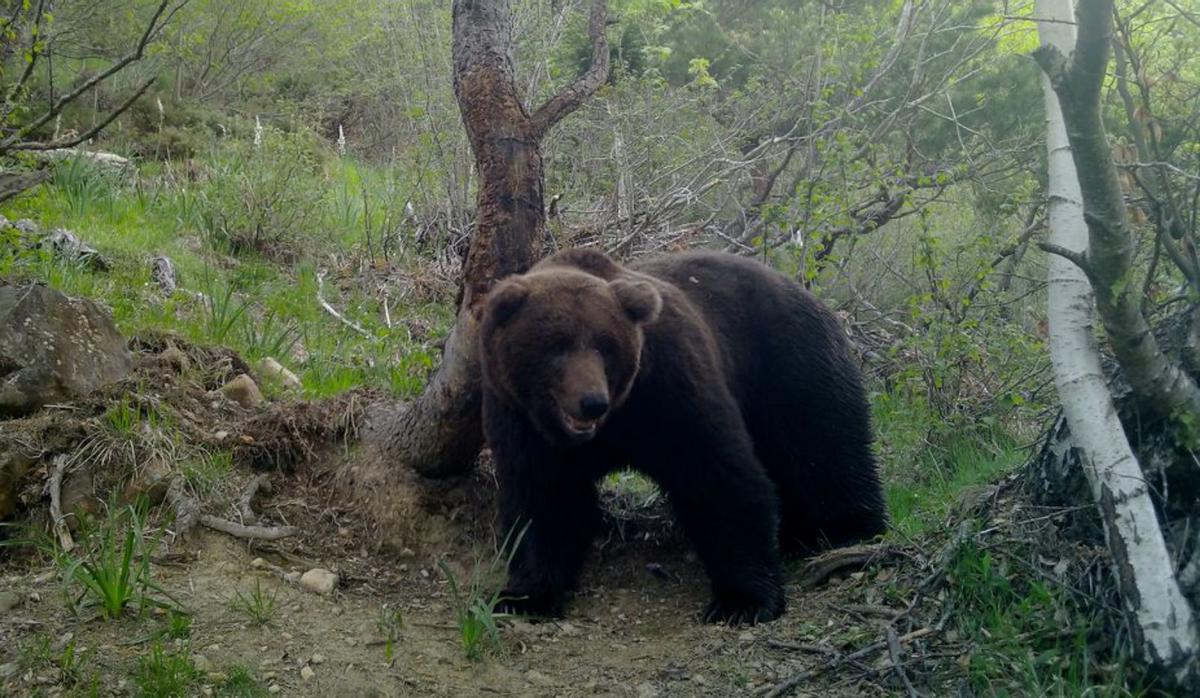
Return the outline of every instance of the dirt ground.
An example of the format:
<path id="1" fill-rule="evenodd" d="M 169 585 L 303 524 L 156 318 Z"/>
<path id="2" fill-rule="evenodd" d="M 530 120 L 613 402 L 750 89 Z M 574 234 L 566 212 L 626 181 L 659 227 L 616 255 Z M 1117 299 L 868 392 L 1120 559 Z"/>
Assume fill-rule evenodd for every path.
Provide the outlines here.
<path id="1" fill-rule="evenodd" d="M 463 650 L 445 564 L 461 584 L 495 555 L 494 484 L 485 461 L 473 478 L 436 484 L 390 470 L 385 458 L 359 443 L 370 442 L 369 394 L 351 394 L 315 403 L 283 399 L 261 409 L 244 409 L 214 396 L 213 389 L 245 367 L 234 357 L 181 345 L 188 361 L 171 354 L 174 343 L 154 338 L 137 340 L 138 364 L 131 381 L 85 403 L 3 426 L 42 453 L 79 453 L 78 440 L 115 472 L 95 473 L 95 487 L 118 493 L 146 475 L 138 462 L 174 458 L 173 473 L 180 478 L 189 453 L 225 449 L 233 463 L 218 485 L 195 499 L 203 512 L 236 520 L 238 494 L 264 473 L 273 487 L 253 500 L 263 525 L 296 525 L 301 534 L 272 542 L 250 542 L 197 526 L 189 536 L 176 536 L 169 497 L 151 513 L 151 526 L 166 531 L 151 560 L 154 579 L 193 619 L 186 641 L 162 638 L 168 620 L 160 613 L 129 614 L 108 623 L 89 610 L 76 617 L 69 608 L 59 570 L 45 557 L 0 547 L 0 659 L 0 696 L 71 695 L 94 677 L 102 695 L 135 695 L 137 665 L 155 643 L 190 657 L 203 676 L 189 691 L 193 695 L 228 695 L 226 680 L 237 669 L 248 669 L 263 690 L 236 695 L 341 696 L 510 695 L 514 696 L 889 695 L 906 692 L 909 675 L 944 686 L 964 648 L 944 638 L 941 600 L 923 592 L 920 580 L 937 562 L 895 544 L 869 554 L 838 558 L 843 565 L 788 563 L 788 612 L 776 622 L 752 628 L 703 625 L 697 619 L 708 597 L 708 579 L 661 502 L 610 494 L 608 532 L 598 541 L 566 618 L 553 622 L 501 619 L 502 648 L 471 660 Z M 179 432 L 169 452 L 158 435 L 143 430 L 104 438 L 112 403 L 123 400 Z M 25 524 L 46 529 L 46 460 L 27 476 L 22 496 Z M 256 624 L 234 601 L 257 587 L 276 602 L 267 624 Z M 295 582 L 299 575 L 317 566 L 338 573 L 341 582 L 329 596 L 311 593 Z M 61 669 L 61 656 L 71 646 L 81 663 L 73 682 Z M 133 454 L 132 469 L 120 475 L 122 454 Z"/>
<path id="2" fill-rule="evenodd" d="M 189 642 L 178 644 L 206 674 L 194 693 L 209 694 L 234 666 L 248 667 L 265 687 L 284 696 L 410 696 L 424 695 L 605 696 L 746 695 L 765 693 L 797 672 L 813 670 L 845 649 L 876 641 L 889 616 L 905 610 L 877 597 L 888 569 L 851 573 L 811 591 L 789 584 L 788 613 L 777 622 L 750 629 L 699 624 L 696 617 L 707 599 L 707 581 L 698 562 L 668 526 L 655 535 L 628 525 L 616 526 L 595 552 L 566 618 L 555 622 L 502 621 L 503 649 L 471 661 L 461 649 L 447 578 L 435 561 L 445 558 L 459 580 L 466 580 L 476 562 L 491 557 L 491 547 L 466 542 L 489 523 L 433 514 L 412 529 L 430 531 L 430 538 L 379 545 L 360 537 L 371 529 L 348 513 L 325 509 L 303 524 L 311 532 L 298 539 L 255 545 L 207 530 L 162 549 L 153 568 L 157 580 L 193 617 Z M 14 562 L 0 572 L 1 587 L 21 594 L 21 604 L 0 616 L 0 665 L 13 666 L 0 694 L 55 695 L 64 689 L 53 667 L 24 668 L 21 650 L 46 637 L 57 650 L 72 640 L 108 695 L 134 695 L 132 671 L 149 644 L 143 639 L 166 624 L 161 615 L 130 616 L 114 622 L 74 617 L 66 609 L 54 568 L 43 563 L 23 568 Z M 802 684 L 795 695 L 868 695 L 881 693 L 879 677 L 887 653 L 873 652 L 866 659 Z M 234 607 L 235 588 L 249 595 L 256 585 L 277 598 L 277 610 L 263 627 Z M 316 566 L 340 574 L 340 586 L 329 597 L 309 592 L 284 578 Z M 278 512 L 316 509 L 304 491 L 321 492 L 320 482 L 294 482 L 271 499 Z M 400 611 L 390 664 L 387 660 L 386 629 Z M 793 566 L 790 577 L 804 576 Z"/>

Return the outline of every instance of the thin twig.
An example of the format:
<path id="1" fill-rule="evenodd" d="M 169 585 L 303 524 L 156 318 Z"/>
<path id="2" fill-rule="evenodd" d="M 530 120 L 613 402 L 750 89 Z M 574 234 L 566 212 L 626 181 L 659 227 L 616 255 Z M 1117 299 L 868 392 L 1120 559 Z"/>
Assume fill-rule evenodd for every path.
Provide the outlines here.
<path id="1" fill-rule="evenodd" d="M 887 635 L 887 642 L 893 671 L 900 677 L 910 698 L 918 698 L 919 695 L 913 686 L 904 669 L 901 657 L 901 650 L 898 636 L 893 626 L 889 624 L 886 629 Z"/>
<path id="2" fill-rule="evenodd" d="M 807 670 L 799 672 L 778 684 L 765 694 L 766 698 L 777 698 L 786 695 L 801 684 L 830 670 L 851 662 L 857 661 L 886 648 L 888 644 L 887 640 L 874 643 L 854 652 L 831 660 Z M 934 628 L 927 627 L 906 634 L 897 638 L 897 643 L 903 644 L 937 632 Z"/>
<path id="3" fill-rule="evenodd" d="M 373 335 L 358 324 L 351 320 L 345 317 L 326 301 L 323 296 L 324 278 L 324 272 L 318 272 L 317 277 L 318 284 L 317 295 L 317 299 L 320 305 L 330 314 L 345 325 L 367 338 L 374 339 Z"/>

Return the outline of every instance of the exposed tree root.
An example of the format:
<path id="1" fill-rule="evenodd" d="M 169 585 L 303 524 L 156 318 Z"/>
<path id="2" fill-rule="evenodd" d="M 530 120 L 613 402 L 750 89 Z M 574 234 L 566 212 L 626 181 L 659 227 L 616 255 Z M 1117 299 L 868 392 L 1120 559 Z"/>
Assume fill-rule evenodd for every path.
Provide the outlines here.
<path id="1" fill-rule="evenodd" d="M 296 535 L 301 532 L 298 527 L 290 526 L 271 527 L 253 526 L 247 526 L 206 514 L 202 514 L 199 520 L 202 525 L 238 538 L 246 539 L 275 540 Z"/>
<path id="2" fill-rule="evenodd" d="M 802 570 L 798 584 L 801 589 L 811 589 L 821 585 L 834 575 L 844 570 L 852 568 L 856 571 L 890 560 L 899 553 L 890 546 L 882 544 L 857 546 L 837 549 L 821 554 L 809 561 Z"/>
<path id="3" fill-rule="evenodd" d="M 61 502 L 61 495 L 62 483 L 66 468 L 70 460 L 68 456 L 59 454 L 52 459 L 54 468 L 48 484 L 50 497 L 50 509 L 54 530 L 60 546 L 64 552 L 68 552 L 74 549 L 75 545 L 62 513 Z"/>

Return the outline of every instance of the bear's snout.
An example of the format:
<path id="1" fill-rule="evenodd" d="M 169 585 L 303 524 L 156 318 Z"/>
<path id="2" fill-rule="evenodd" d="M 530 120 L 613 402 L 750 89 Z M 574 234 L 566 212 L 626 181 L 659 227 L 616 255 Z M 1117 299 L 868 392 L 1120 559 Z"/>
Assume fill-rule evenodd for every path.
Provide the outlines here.
<path id="1" fill-rule="evenodd" d="M 609 410 L 609 401 L 607 395 L 596 392 L 586 394 L 581 398 L 579 410 L 581 415 L 586 419 L 597 419 L 603 416 Z"/>

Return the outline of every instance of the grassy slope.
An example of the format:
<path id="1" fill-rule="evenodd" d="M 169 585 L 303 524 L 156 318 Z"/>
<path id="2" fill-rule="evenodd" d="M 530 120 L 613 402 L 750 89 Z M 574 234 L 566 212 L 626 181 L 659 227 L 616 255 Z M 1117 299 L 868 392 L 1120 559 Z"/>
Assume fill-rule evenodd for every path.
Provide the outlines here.
<path id="1" fill-rule="evenodd" d="M 272 355 L 301 375 L 307 397 L 327 396 L 365 384 L 408 396 L 419 390 L 437 354 L 431 343 L 445 332 L 452 316 L 447 299 L 390 299 L 393 325 L 389 328 L 371 280 L 382 268 L 392 281 L 418 276 L 428 262 L 403 243 L 389 261 L 367 246 L 364 231 L 385 228 L 388 209 L 368 215 L 355 192 L 370 191 L 374 201 L 387 201 L 403 188 L 402 174 L 335 159 L 318 159 L 302 171 L 289 169 L 295 146 L 276 133 L 262 151 L 216 151 L 207 162 L 210 175 L 188 183 L 171 171 L 148 165 L 137 179 L 116 180 L 75 162 L 61 165 L 52 184 L 2 210 L 10 219 L 31 218 L 45 228 L 68 227 L 112 261 L 110 273 L 93 273 L 11 245 L 0 249 L 0 275 L 36 278 L 72 294 L 107 302 L 124 332 L 170 331 L 196 342 L 228 345 L 253 362 Z M 1011 578 L 987 550 L 964 549 L 957 560 L 952 592 L 960 602 L 959 631 L 978 640 L 978 650 L 965 664 L 973 685 L 987 693 L 1016 685 L 1038 693 L 1079 694 L 1089 683 L 1087 645 L 1049 631 L 1072 619 L 1065 600 L 1043 584 Z M 1004 428 L 945 425 L 913 391 L 894 389 L 873 394 L 894 537 L 903 543 L 944 528 L 964 491 L 986 486 L 1023 463 L 1026 453 Z M 288 229 L 259 249 L 235 253 L 238 221 L 279 221 L 255 193 L 290 189 L 278 204 L 302 213 L 286 219 Z M 150 278 L 150 258 L 166 254 L 178 267 L 183 291 L 164 298 Z M 366 337 L 335 319 L 317 304 L 317 274 L 328 272 L 324 297 L 367 331 Z M 148 657 L 147 672 L 165 659 Z M 411 233 L 396 225 L 402 240 Z"/>

